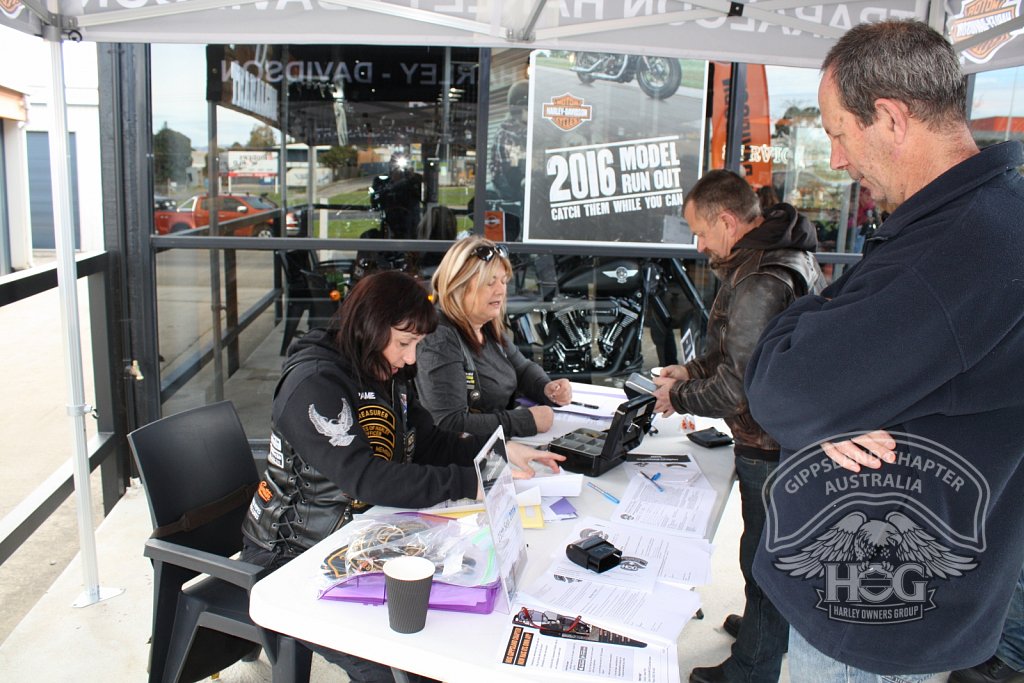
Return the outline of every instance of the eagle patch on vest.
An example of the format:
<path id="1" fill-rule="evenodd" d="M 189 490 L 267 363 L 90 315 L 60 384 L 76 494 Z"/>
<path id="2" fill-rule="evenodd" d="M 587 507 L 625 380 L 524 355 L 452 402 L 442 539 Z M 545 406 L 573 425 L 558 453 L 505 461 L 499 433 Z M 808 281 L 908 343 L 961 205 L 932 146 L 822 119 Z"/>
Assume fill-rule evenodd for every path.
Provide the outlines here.
<path id="1" fill-rule="evenodd" d="M 313 403 L 309 405 L 308 413 L 311 422 L 318 433 L 328 437 L 331 446 L 347 446 L 351 444 L 355 436 L 349 433 L 353 425 L 352 413 L 346 398 L 342 400 L 342 409 L 335 420 L 323 416 L 318 413 Z"/>

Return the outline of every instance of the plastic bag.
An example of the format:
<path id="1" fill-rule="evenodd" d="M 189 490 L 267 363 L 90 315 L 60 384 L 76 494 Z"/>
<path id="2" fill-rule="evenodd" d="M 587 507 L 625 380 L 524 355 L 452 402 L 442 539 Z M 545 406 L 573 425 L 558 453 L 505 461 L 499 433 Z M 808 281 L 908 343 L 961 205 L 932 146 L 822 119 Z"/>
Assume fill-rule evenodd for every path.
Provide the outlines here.
<path id="1" fill-rule="evenodd" d="M 384 587 L 383 564 L 389 559 L 403 555 L 422 556 L 433 562 L 436 568 L 429 606 L 434 609 L 488 613 L 493 610 L 494 600 L 500 587 L 496 557 L 485 515 L 475 515 L 454 519 L 414 512 L 360 518 L 345 526 L 339 538 L 342 544 L 325 558 L 321 566 L 322 580 L 318 597 L 324 599 L 380 604 L 384 602 Z"/>

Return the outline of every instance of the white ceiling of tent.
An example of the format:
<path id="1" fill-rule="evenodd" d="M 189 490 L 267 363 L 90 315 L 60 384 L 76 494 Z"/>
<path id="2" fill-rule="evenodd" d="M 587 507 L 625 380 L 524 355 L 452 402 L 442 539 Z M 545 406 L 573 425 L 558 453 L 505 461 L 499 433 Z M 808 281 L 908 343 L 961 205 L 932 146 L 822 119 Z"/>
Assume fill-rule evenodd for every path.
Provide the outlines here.
<path id="1" fill-rule="evenodd" d="M 817 67 L 834 40 L 853 24 L 889 18 L 916 17 L 947 29 L 964 56 L 964 70 L 970 72 L 1024 63 L 1024 39 L 1015 39 L 1024 29 L 1019 0 L 905 0 L 829 1 L 811 5 L 805 0 L 765 0 L 743 3 L 720 0 L 435 0 L 123 0 L 52 0 L 60 15 L 48 13 L 38 0 L 0 0 L 0 21 L 38 34 L 41 16 L 64 29 L 73 29 L 86 40 L 100 42 L 242 43 L 329 43 L 542 48 L 656 54 L 678 57 Z M 947 6 L 957 14 L 946 17 Z"/>

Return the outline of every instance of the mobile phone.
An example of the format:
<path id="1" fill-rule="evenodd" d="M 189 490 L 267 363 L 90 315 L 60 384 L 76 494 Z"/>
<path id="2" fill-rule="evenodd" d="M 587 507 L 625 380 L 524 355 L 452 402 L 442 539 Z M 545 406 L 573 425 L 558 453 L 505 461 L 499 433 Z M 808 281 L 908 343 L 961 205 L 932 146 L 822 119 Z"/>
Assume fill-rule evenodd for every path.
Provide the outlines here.
<path id="1" fill-rule="evenodd" d="M 649 378 L 639 373 L 633 372 L 627 379 L 625 383 L 625 387 L 639 393 L 646 394 L 653 394 L 658 388 L 656 384 Z"/>

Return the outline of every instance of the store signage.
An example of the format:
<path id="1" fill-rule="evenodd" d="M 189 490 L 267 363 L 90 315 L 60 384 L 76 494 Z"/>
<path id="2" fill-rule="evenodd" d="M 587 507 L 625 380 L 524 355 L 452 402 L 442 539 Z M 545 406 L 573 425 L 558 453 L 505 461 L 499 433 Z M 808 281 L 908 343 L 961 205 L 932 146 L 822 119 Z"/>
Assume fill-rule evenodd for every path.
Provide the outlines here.
<path id="1" fill-rule="evenodd" d="M 549 102 L 544 104 L 542 116 L 558 128 L 564 131 L 570 131 L 587 121 L 591 120 L 592 107 L 585 104 L 583 99 L 575 97 L 568 93 L 553 99 Z"/>
<path id="2" fill-rule="evenodd" d="M 1012 20 L 1017 19 L 1020 15 L 1020 0 L 971 0 L 963 4 L 961 12 L 953 16 L 949 24 L 949 36 L 953 44 L 967 39 Z M 963 51 L 963 55 L 972 62 L 983 64 L 991 60 L 998 50 L 1009 43 L 1024 30 L 1024 29 L 1000 34 L 988 40 Z"/>
<path id="3" fill-rule="evenodd" d="M 765 70 L 763 65 L 748 64 L 746 68 L 746 89 L 739 104 L 743 113 L 741 121 L 741 164 L 744 175 L 754 188 L 772 184 L 772 173 L 773 163 L 785 163 L 784 158 L 788 158 L 789 150 L 771 146 L 771 122 Z M 729 92 L 732 70 L 731 64 L 715 62 L 714 67 L 713 92 L 715 118 L 713 124 L 711 168 L 724 168 L 727 133 L 726 116 L 729 109 Z"/>
<path id="4" fill-rule="evenodd" d="M 661 100 L 647 95 L 636 82 L 595 79 L 584 84 L 567 59 L 545 54 L 539 58 L 536 51 L 531 59 L 530 102 L 528 119 L 524 240 L 551 242 L 579 241 L 640 243 L 689 242 L 682 217 L 682 205 L 686 190 L 698 179 L 705 105 L 702 94 L 681 90 Z"/>
<path id="5" fill-rule="evenodd" d="M 280 48 L 273 46 L 238 45 L 232 46 L 220 46 L 212 45 L 207 47 L 207 99 L 229 109 L 250 115 L 264 123 L 275 128 L 281 127 L 279 119 L 281 92 L 279 83 L 272 83 L 265 78 L 265 65 L 275 60 Z"/>
<path id="6" fill-rule="evenodd" d="M 242 65 L 236 62 L 231 62 L 228 68 L 222 70 L 223 77 L 231 83 L 231 90 L 230 103 L 233 108 L 250 113 L 262 119 L 276 123 L 278 119 L 278 92 L 273 85 L 261 79 L 256 75 L 244 69 Z"/>

